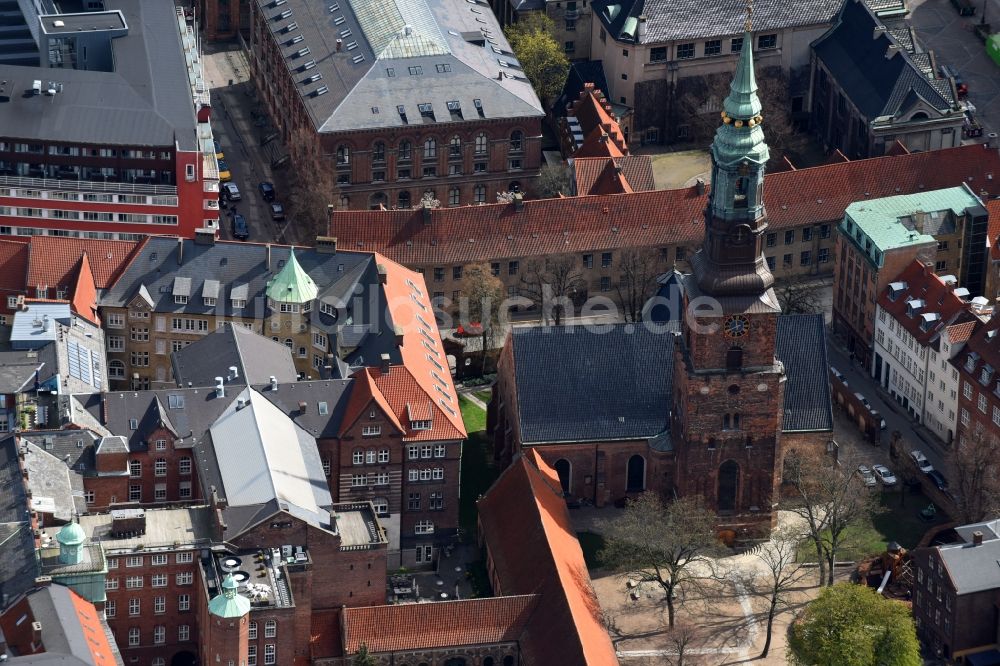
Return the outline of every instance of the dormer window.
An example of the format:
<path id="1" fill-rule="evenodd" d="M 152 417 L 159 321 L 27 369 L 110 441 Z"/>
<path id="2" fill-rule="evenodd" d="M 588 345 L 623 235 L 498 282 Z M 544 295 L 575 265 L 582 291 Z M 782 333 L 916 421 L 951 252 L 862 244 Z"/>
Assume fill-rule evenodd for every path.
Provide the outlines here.
<path id="1" fill-rule="evenodd" d="M 974 371 L 979 358 L 978 354 L 975 352 L 971 352 L 966 359 L 965 370 L 969 372 L 973 372 Z"/>
<path id="2" fill-rule="evenodd" d="M 176 295 L 175 294 L 174 299 L 175 304 L 187 304 L 188 302 L 188 297 L 186 296 L 180 295 Z"/>
<path id="3" fill-rule="evenodd" d="M 920 325 L 920 329 L 925 332 L 930 331 L 938 320 L 940 319 L 940 315 L 936 313 L 925 313 L 920 315 L 921 319 Z"/>
<path id="4" fill-rule="evenodd" d="M 989 364 L 985 364 L 981 370 L 980 377 L 980 383 L 985 386 L 989 384 L 992 378 L 994 370 Z"/>
<path id="5" fill-rule="evenodd" d="M 894 282 L 889 284 L 889 289 L 888 296 L 891 301 L 896 301 L 900 295 L 907 289 L 907 284 L 904 282 Z"/>
<path id="6" fill-rule="evenodd" d="M 212 297 L 204 297 L 203 301 L 205 306 L 215 306 L 216 304 L 216 298 Z"/>
<path id="7" fill-rule="evenodd" d="M 231 303 L 233 309 L 243 309 L 246 305 L 246 299 L 232 299 Z"/>
<path id="8" fill-rule="evenodd" d="M 411 430 L 430 430 L 432 427 L 432 420 L 414 420 L 410 422 Z"/>
<path id="9" fill-rule="evenodd" d="M 907 302 L 906 313 L 908 317 L 913 318 L 920 310 L 924 306 L 924 302 L 919 299 L 912 299 Z"/>

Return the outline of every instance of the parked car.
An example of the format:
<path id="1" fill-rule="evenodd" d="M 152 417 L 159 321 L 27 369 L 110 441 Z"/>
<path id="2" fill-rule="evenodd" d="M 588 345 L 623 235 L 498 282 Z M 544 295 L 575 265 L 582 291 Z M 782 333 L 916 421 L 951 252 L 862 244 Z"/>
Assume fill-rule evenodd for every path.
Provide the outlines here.
<path id="1" fill-rule="evenodd" d="M 214 148 L 217 160 L 223 160 L 225 156 L 222 148 L 220 143 L 217 140 L 213 142 L 214 144 Z"/>
<path id="2" fill-rule="evenodd" d="M 870 487 L 875 486 L 877 482 L 875 476 L 869 467 L 865 465 L 860 465 L 858 468 L 858 472 L 865 486 Z"/>
<path id="3" fill-rule="evenodd" d="M 232 176 L 227 163 L 223 160 L 218 160 L 218 164 L 219 174 L 220 181 L 224 183 L 232 180 Z"/>
<path id="4" fill-rule="evenodd" d="M 847 381 L 843 374 L 834 367 L 830 365 L 830 371 L 833 376 L 847 387 Z"/>
<path id="5" fill-rule="evenodd" d="M 222 184 L 222 191 L 225 197 L 229 201 L 241 201 L 241 194 L 237 185 L 232 182 L 227 182 Z"/>
<path id="6" fill-rule="evenodd" d="M 932 469 L 927 474 L 928 476 L 938 489 L 943 492 L 948 489 L 948 482 L 940 471 Z"/>
<path id="7" fill-rule="evenodd" d="M 854 395 L 867 409 L 871 410 L 872 407 L 868 400 L 859 392 L 855 392 Z"/>
<path id="8" fill-rule="evenodd" d="M 285 219 L 285 215 L 283 205 L 277 202 L 272 202 L 270 206 L 271 210 L 271 214 L 272 220 L 279 221 Z"/>
<path id="9" fill-rule="evenodd" d="M 897 482 L 896 478 L 892 472 L 884 465 L 877 464 L 872 466 L 872 469 L 875 475 L 884 486 L 894 486 Z"/>
<path id="10" fill-rule="evenodd" d="M 275 198 L 275 189 L 272 183 L 268 182 L 261 182 L 259 185 L 259 190 L 265 201 L 269 202 L 273 202 Z"/>
<path id="11" fill-rule="evenodd" d="M 243 215 L 239 214 L 235 214 L 233 217 L 232 226 L 232 234 L 236 239 L 245 241 L 249 239 L 249 228 Z"/>
<path id="12" fill-rule="evenodd" d="M 914 450 L 909 454 L 916 464 L 919 470 L 925 474 L 929 474 L 934 471 L 934 468 L 925 456 L 920 450 Z"/>

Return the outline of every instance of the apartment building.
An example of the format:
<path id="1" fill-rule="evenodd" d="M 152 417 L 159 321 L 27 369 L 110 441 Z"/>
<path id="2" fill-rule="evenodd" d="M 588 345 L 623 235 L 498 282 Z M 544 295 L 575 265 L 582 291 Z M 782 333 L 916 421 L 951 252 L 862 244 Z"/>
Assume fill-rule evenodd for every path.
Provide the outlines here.
<path id="1" fill-rule="evenodd" d="M 922 423 L 944 442 L 951 443 L 956 435 L 959 384 L 957 371 L 950 362 L 962 349 L 978 322 L 988 319 L 990 308 L 981 297 L 974 298 L 952 275 L 938 276 L 930 266 L 915 260 L 894 279 L 877 301 L 872 376 L 901 406 L 916 421 Z"/>
<path id="2" fill-rule="evenodd" d="M 218 229 L 219 176 L 209 121 L 210 104 L 194 27 L 174 5 L 133 0 L 109 0 L 106 11 L 38 15 L 32 7 L 24 16 L 40 49 L 48 58 L 38 66 L 0 64 L 0 226 L 3 235 L 49 235 L 99 239 L 136 239 L 145 234 L 175 234 L 192 237 L 196 228 Z M 162 75 L 149 78 L 154 63 Z"/>
<path id="3" fill-rule="evenodd" d="M 498 192 L 519 191 L 532 193 L 541 165 L 541 105 L 486 2 L 397 0 L 378 6 L 357 2 L 330 3 L 314 0 L 250 3 L 252 25 L 248 42 L 250 67 L 258 93 L 293 161 L 300 169 L 329 169 L 335 173 L 340 209 L 410 208 L 425 198 L 448 205 L 493 202 Z"/>
<path id="4" fill-rule="evenodd" d="M 958 446 L 969 445 L 979 438 L 995 438 L 1000 427 L 1000 377 L 996 374 L 1000 364 L 1000 345 L 997 341 L 997 330 L 1000 326 L 1000 319 L 995 308 L 992 317 L 986 324 L 977 327 L 969 338 L 963 350 L 951 362 L 958 371 L 961 387 L 959 394 Z"/>
<path id="5" fill-rule="evenodd" d="M 834 299 L 834 326 L 846 339 L 849 348 L 866 368 L 871 368 L 876 302 L 892 280 L 914 259 L 931 263 L 939 273 L 953 271 L 972 294 L 983 287 L 988 215 L 980 200 L 965 183 L 958 187 L 859 201 L 848 206 L 838 228 Z"/>

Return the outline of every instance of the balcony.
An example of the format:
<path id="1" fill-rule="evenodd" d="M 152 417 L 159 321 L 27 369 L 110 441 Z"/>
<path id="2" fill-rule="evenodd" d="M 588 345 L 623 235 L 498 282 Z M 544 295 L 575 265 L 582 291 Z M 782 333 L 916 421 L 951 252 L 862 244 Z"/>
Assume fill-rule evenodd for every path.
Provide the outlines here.
<path id="1" fill-rule="evenodd" d="M 168 185 L 154 185 L 123 183 L 118 183 L 84 180 L 71 180 L 9 176 L 0 176 L 0 187 L 20 188 L 42 190 L 53 190 L 89 192 L 124 193 L 142 195 L 177 195 L 177 187 Z"/>

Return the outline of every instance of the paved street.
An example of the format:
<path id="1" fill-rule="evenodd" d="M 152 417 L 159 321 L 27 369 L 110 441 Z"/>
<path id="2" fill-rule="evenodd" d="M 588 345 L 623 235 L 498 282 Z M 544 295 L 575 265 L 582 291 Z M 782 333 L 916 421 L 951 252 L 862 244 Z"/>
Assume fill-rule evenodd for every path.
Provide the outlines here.
<path id="1" fill-rule="evenodd" d="M 948 0 L 910 0 L 910 24 L 916 31 L 919 40 L 925 47 L 934 51 L 938 64 L 944 64 L 956 68 L 969 87 L 969 101 L 975 105 L 980 122 L 991 131 L 1000 131 L 1000 73 L 1000 69 L 987 56 L 984 43 L 973 32 L 974 26 L 980 21 L 984 3 L 988 3 L 986 19 L 994 24 L 993 32 L 997 32 L 1000 27 L 1000 0 L 973 0 L 978 8 L 976 17 L 961 17 Z"/>
<path id="2" fill-rule="evenodd" d="M 259 194 L 258 184 L 263 181 L 270 181 L 276 184 L 278 201 L 282 201 L 288 192 L 280 186 L 284 179 L 276 176 L 271 167 L 269 158 L 260 146 L 261 130 L 250 113 L 256 105 L 245 59 L 241 51 L 233 44 L 208 44 L 205 56 L 206 77 L 212 92 L 213 109 L 212 122 L 214 135 L 221 144 L 233 178 L 243 196 L 236 206 L 240 214 L 244 215 L 250 228 L 250 240 L 257 242 L 274 241 L 284 235 L 285 240 L 295 242 L 294 238 L 285 223 L 276 223 L 271 220 L 269 207 Z M 222 238 L 231 238 L 230 218 L 227 211 L 223 211 Z"/>

